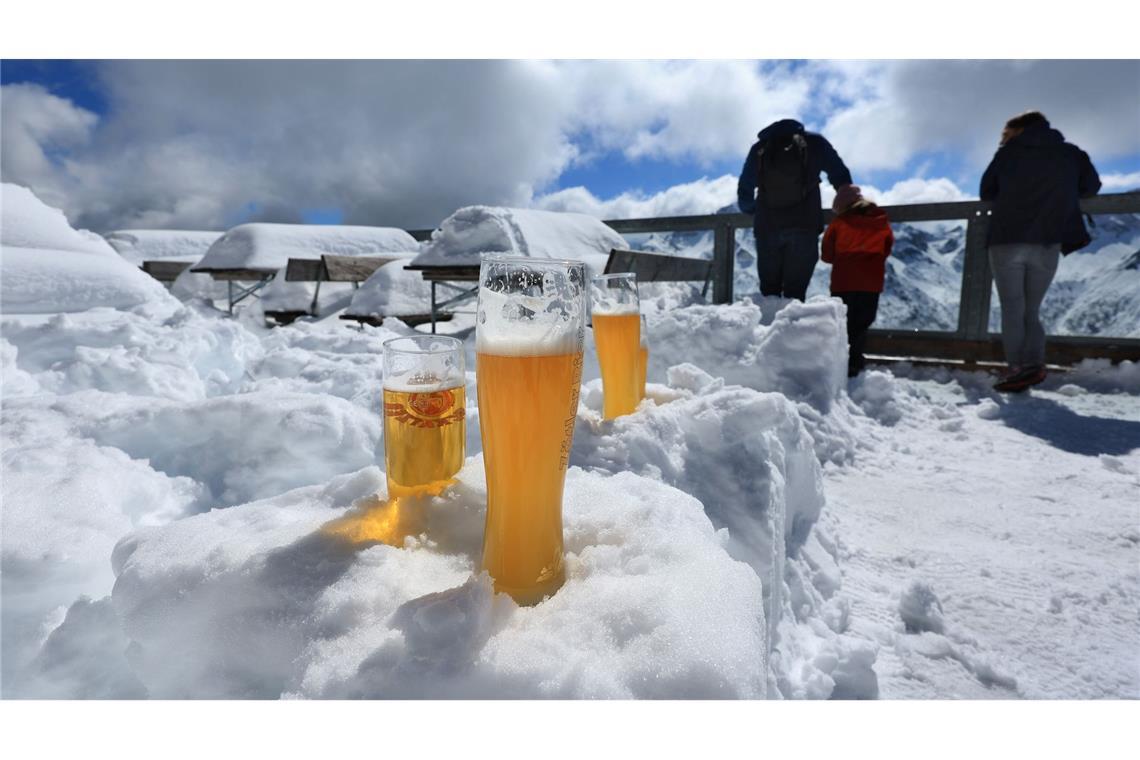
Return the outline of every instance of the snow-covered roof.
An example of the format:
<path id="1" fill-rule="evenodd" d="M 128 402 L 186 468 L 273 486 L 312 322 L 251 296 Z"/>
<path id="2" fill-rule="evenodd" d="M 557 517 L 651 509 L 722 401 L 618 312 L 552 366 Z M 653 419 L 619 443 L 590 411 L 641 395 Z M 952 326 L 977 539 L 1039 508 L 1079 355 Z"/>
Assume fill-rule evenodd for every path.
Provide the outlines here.
<path id="1" fill-rule="evenodd" d="M 609 253 L 613 248 L 629 248 L 628 244 L 621 235 L 597 219 L 583 214 L 483 206 L 470 206 L 458 210 L 445 220 L 413 262 L 412 266 L 461 266 L 478 265 L 484 253 L 501 253 L 542 258 L 574 259 L 584 261 L 599 274 L 603 270 Z"/>
<path id="2" fill-rule="evenodd" d="M 276 271 L 286 266 L 289 258 L 316 259 L 325 254 L 355 256 L 378 255 L 414 255 L 419 249 L 419 243 L 407 232 L 399 228 L 332 225 L 306 225 L 250 223 L 231 228 L 210 247 L 206 254 L 194 269 L 198 271 L 243 269 L 267 271 Z"/>
<path id="3" fill-rule="evenodd" d="M 428 282 L 424 281 L 420 272 L 406 270 L 407 261 L 395 261 L 378 268 L 356 291 L 346 313 L 357 316 L 404 316 L 430 313 L 431 288 Z"/>
<path id="4" fill-rule="evenodd" d="M 219 231 L 164 230 L 118 230 L 103 235 L 112 247 L 124 258 L 134 264 L 139 265 L 144 261 L 161 259 L 171 261 L 197 262 L 223 233 Z"/>
<path id="5" fill-rule="evenodd" d="M 27 188 L 4 183 L 0 208 L 0 309 L 6 314 L 34 314 L 84 311 L 95 307 L 131 308 L 149 302 L 173 305 L 177 303 L 159 283 L 119 256 L 102 237 L 89 231 L 73 229 L 62 212 L 43 203 Z"/>

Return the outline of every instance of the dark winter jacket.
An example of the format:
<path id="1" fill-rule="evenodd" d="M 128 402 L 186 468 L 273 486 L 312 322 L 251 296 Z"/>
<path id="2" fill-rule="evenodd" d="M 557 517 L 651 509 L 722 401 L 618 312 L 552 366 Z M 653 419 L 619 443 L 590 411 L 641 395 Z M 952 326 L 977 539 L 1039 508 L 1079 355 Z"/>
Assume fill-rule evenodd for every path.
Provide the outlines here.
<path id="1" fill-rule="evenodd" d="M 754 223 L 756 230 L 804 229 L 819 232 L 823 230 L 822 204 L 818 185 L 820 172 L 826 172 L 829 181 L 835 188 L 852 183 L 850 172 L 830 143 L 820 134 L 805 131 L 801 123 L 790 118 L 772 123 L 758 134 L 758 140 L 750 149 L 738 181 L 738 206 L 743 213 L 755 213 Z M 802 203 L 790 208 L 767 209 L 761 199 L 755 198 L 758 181 L 758 151 L 771 138 L 791 135 L 803 132 L 807 145 L 807 172 L 814 182 Z"/>
<path id="2" fill-rule="evenodd" d="M 1079 209 L 1079 198 L 1096 195 L 1101 186 L 1099 176 L 1086 153 L 1073 144 L 1065 142 L 1061 133 L 1044 123 L 1027 128 L 1000 147 L 981 178 L 980 199 L 994 202 L 988 237 L 989 245 L 1017 243 L 1060 244 L 1069 250 L 1074 249 L 1073 243 L 1083 237 L 1085 228 Z"/>
<path id="3" fill-rule="evenodd" d="M 833 294 L 857 291 L 882 293 L 885 279 L 885 265 L 893 246 L 894 238 L 887 215 L 880 207 L 872 207 L 865 213 L 849 211 L 838 216 L 829 224 L 823 238 L 821 259 L 825 262 L 833 264 L 830 289 Z"/>

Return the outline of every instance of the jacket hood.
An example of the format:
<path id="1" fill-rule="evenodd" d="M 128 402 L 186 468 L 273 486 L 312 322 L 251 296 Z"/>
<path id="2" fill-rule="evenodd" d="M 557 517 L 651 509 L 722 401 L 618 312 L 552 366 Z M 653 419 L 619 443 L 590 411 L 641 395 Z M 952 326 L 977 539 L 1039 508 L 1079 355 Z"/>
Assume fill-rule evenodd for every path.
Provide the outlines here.
<path id="1" fill-rule="evenodd" d="M 878 228 L 889 227 L 889 221 L 886 212 L 881 208 L 876 206 L 875 208 L 864 214 L 856 213 L 847 213 L 841 214 L 838 218 L 845 223 L 858 228 L 865 229 L 874 229 Z"/>
<path id="2" fill-rule="evenodd" d="M 783 119 L 773 123 L 761 130 L 758 134 L 758 140 L 763 141 L 776 137 L 781 137 L 804 132 L 805 130 L 804 125 L 796 120 L 792 119 Z"/>
<path id="3" fill-rule="evenodd" d="M 1045 124 L 1036 124 L 1025 129 L 1022 133 L 1011 139 L 1009 143 L 1031 146 L 1054 145 L 1064 143 L 1064 138 L 1061 132 Z"/>

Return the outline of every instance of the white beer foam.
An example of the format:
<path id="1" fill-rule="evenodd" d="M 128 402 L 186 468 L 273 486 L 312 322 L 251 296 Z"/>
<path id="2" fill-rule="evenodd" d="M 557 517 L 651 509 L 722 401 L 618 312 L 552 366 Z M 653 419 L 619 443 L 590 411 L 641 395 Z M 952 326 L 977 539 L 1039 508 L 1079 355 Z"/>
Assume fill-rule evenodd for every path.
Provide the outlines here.
<path id="1" fill-rule="evenodd" d="M 599 316 L 627 316 L 640 315 L 639 305 L 635 303 L 631 304 L 595 305 L 592 309 L 592 315 Z"/>
<path id="2" fill-rule="evenodd" d="M 546 356 L 554 356 L 579 353 L 583 351 L 583 337 L 579 332 L 567 331 L 553 335 L 548 332 L 537 330 L 520 330 L 510 335 L 489 336 L 477 331 L 476 342 L 476 352 L 482 354 L 517 357 Z"/>
<path id="3" fill-rule="evenodd" d="M 385 377 L 383 381 L 383 388 L 387 390 L 410 393 L 427 393 L 451 389 L 465 385 L 466 381 L 465 373 L 454 371 L 448 372 L 441 376 L 436 373 L 410 374 L 394 377 Z"/>

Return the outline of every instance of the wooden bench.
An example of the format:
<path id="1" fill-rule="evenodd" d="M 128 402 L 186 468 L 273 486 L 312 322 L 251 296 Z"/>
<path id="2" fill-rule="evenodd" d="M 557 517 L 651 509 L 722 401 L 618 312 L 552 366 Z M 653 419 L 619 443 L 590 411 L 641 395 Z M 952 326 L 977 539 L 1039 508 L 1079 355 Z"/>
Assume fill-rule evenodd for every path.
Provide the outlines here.
<path id="1" fill-rule="evenodd" d="M 160 260 L 144 260 L 140 267 L 144 272 L 157 280 L 166 284 L 173 283 L 183 271 L 192 266 L 193 262 Z"/>

